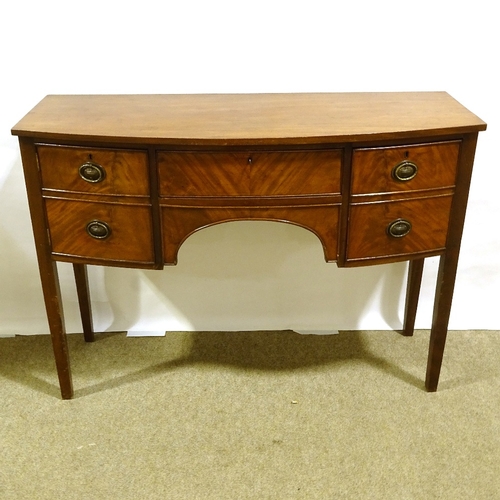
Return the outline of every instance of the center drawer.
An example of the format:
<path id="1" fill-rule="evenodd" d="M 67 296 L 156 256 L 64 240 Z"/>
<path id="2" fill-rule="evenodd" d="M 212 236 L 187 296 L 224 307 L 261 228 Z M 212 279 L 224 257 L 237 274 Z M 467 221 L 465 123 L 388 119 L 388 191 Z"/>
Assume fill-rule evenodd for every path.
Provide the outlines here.
<path id="1" fill-rule="evenodd" d="M 165 197 L 239 197 L 299 196 L 308 195 L 327 195 L 340 193 L 340 186 L 342 155 L 341 150 L 335 150 L 251 152 L 180 152 L 160 151 L 157 156 L 159 175 L 160 196 Z"/>

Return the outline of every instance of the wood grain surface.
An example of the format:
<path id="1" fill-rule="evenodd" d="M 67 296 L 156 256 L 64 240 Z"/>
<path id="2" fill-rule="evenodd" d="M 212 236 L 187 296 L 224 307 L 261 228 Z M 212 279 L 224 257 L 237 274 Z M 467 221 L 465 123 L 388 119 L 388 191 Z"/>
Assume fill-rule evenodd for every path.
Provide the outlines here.
<path id="1" fill-rule="evenodd" d="M 224 153 L 220 152 L 158 152 L 157 159 L 159 174 L 160 196 L 229 196 L 233 197 L 252 196 L 292 196 L 326 194 L 340 194 L 340 186 L 342 150 L 307 151 L 257 152 L 253 151 Z"/>
<path id="2" fill-rule="evenodd" d="M 40 145 L 36 148 L 41 171 L 43 188 L 102 194 L 115 194 L 149 196 L 149 169 L 147 152 L 101 148 L 66 147 L 51 145 Z M 104 169 L 105 176 L 103 181 L 95 183 L 85 181 L 79 174 L 79 168 L 87 161 L 95 162 Z"/>
<path id="3" fill-rule="evenodd" d="M 145 144 L 208 144 L 225 146 L 233 144 L 301 144 L 347 140 L 354 141 L 377 139 L 460 133 L 485 130 L 486 124 L 445 92 L 408 92 L 378 93 L 242 94 L 142 95 L 48 95 L 11 130 L 14 135 L 60 140 L 104 140 L 118 142 L 141 142 Z"/>
<path id="4" fill-rule="evenodd" d="M 96 203 L 50 198 L 45 200 L 49 228 L 52 245 L 52 251 L 57 254 L 68 255 L 101 260 L 150 263 L 154 262 L 153 236 L 150 207 L 138 205 L 123 205 L 111 203 Z M 86 227 L 88 223 L 95 220 L 102 221 L 109 225 L 111 232 L 109 237 L 101 240 L 93 238 L 87 234 Z"/>
<path id="5" fill-rule="evenodd" d="M 451 187 L 455 186 L 457 164 L 460 147 L 460 141 L 452 141 L 442 143 L 393 147 L 357 149 L 353 150 L 351 194 L 383 193 L 422 190 Z M 392 174 L 394 168 L 403 161 L 412 161 L 417 167 L 417 173 L 413 179 L 406 181 L 397 181 Z"/>
<path id="6" fill-rule="evenodd" d="M 337 260 L 339 206 L 305 206 L 299 207 L 293 206 L 289 207 L 207 207 L 203 208 L 195 207 L 162 207 L 162 230 L 164 262 L 168 264 L 176 264 L 178 251 L 180 247 L 187 237 L 196 231 L 218 223 L 245 220 L 275 221 L 295 224 L 311 231 L 319 238 L 323 246 L 326 261 L 332 262 Z"/>
<path id="7" fill-rule="evenodd" d="M 355 205 L 350 208 L 350 215 L 347 246 L 347 260 L 351 261 L 384 257 L 394 257 L 398 256 L 408 259 L 411 254 L 422 252 L 437 252 L 445 249 L 452 196 L 447 195 L 407 201 L 388 201 Z M 412 226 L 410 233 L 404 237 L 396 238 L 388 235 L 387 230 L 390 223 L 400 218 L 409 221 Z"/>

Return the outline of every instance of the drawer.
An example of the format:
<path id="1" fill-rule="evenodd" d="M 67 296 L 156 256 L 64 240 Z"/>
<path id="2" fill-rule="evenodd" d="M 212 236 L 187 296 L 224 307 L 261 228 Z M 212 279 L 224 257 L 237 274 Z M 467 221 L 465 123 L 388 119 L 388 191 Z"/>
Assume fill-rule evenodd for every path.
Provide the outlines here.
<path id="1" fill-rule="evenodd" d="M 157 158 L 159 173 L 160 195 L 164 197 L 231 196 L 274 196 L 340 194 L 340 182 L 342 155 L 341 150 L 310 151 L 264 152 L 201 152 L 197 153 L 181 152 L 159 152 Z"/>
<path id="2" fill-rule="evenodd" d="M 336 261 L 338 256 L 338 227 L 340 206 L 336 205 L 313 205 L 309 206 L 235 207 L 207 207 L 203 208 L 184 206 L 162 207 L 162 218 L 163 255 L 165 264 L 176 264 L 178 249 L 190 235 L 199 230 L 215 224 L 230 222 L 235 220 L 258 221 L 276 221 L 280 223 L 290 223 L 309 230 L 319 238 L 323 247 L 325 260 L 329 262 Z"/>
<path id="3" fill-rule="evenodd" d="M 98 203 L 49 198 L 45 202 L 53 254 L 57 254 L 96 259 L 148 263 L 154 263 L 153 236 L 151 214 L 151 208 L 147 205 L 122 205 L 110 203 Z"/>
<path id="4" fill-rule="evenodd" d="M 353 152 L 351 194 L 386 193 L 413 190 L 423 190 L 454 186 L 460 146 L 460 140 L 439 143 L 378 148 L 355 149 Z"/>
<path id="5" fill-rule="evenodd" d="M 434 252 L 444 248 L 446 242 L 452 197 L 450 195 L 401 201 L 390 201 L 353 205 L 350 209 L 347 250 L 347 261 L 394 256 L 402 256 L 424 252 Z"/>
<path id="6" fill-rule="evenodd" d="M 148 156 L 145 151 L 140 151 L 113 149 L 91 149 L 76 147 L 68 147 L 48 145 L 37 145 L 37 154 L 40 167 L 43 187 L 49 189 L 99 194 L 149 196 L 149 181 Z"/>

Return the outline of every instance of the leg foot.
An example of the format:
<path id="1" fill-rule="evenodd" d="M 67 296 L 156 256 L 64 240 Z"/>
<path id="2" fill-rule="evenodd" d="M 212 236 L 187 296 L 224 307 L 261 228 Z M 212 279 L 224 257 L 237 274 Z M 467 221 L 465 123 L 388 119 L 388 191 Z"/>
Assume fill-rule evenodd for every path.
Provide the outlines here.
<path id="1" fill-rule="evenodd" d="M 405 336 L 412 336 L 414 332 L 414 327 L 416 316 L 419 296 L 423 272 L 424 262 L 425 259 L 418 259 L 409 261 L 408 277 L 405 310 L 403 330 L 400 333 Z"/>
<path id="2" fill-rule="evenodd" d="M 82 264 L 73 264 L 74 273 L 81 317 L 84 336 L 86 342 L 92 342 L 95 340 L 92 321 L 92 315 L 87 271 L 86 266 Z"/>

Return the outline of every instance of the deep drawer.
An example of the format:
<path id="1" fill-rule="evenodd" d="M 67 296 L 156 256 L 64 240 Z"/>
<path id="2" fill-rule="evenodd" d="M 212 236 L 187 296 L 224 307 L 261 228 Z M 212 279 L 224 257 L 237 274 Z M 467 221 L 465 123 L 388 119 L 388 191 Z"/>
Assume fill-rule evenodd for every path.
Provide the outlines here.
<path id="1" fill-rule="evenodd" d="M 148 156 L 145 151 L 141 151 L 72 147 L 48 145 L 37 145 L 37 152 L 41 173 L 43 187 L 48 189 L 100 194 L 149 196 L 149 183 Z"/>
<path id="2" fill-rule="evenodd" d="M 183 152 L 159 152 L 157 158 L 159 172 L 160 196 L 186 197 L 209 196 L 290 196 L 336 194 L 340 193 L 340 183 L 342 155 L 341 150 L 264 152 L 201 152 L 197 153 Z"/>
<path id="3" fill-rule="evenodd" d="M 97 203 L 50 198 L 45 201 L 53 253 L 95 259 L 148 263 L 154 263 L 153 237 L 151 217 L 151 208 L 146 205 L 121 205 L 110 203 Z"/>
<path id="4" fill-rule="evenodd" d="M 445 247 L 452 199 L 451 195 L 405 201 L 388 201 L 355 205 L 351 206 L 350 211 L 347 250 L 347 261 L 375 258 L 399 256 L 405 256 L 416 253 L 429 252 L 437 252 Z"/>
<path id="5" fill-rule="evenodd" d="M 403 191 L 431 189 L 454 186 L 460 146 L 460 140 L 439 143 L 405 146 L 358 149 L 353 150 L 352 169 L 352 194 L 388 193 Z"/>

